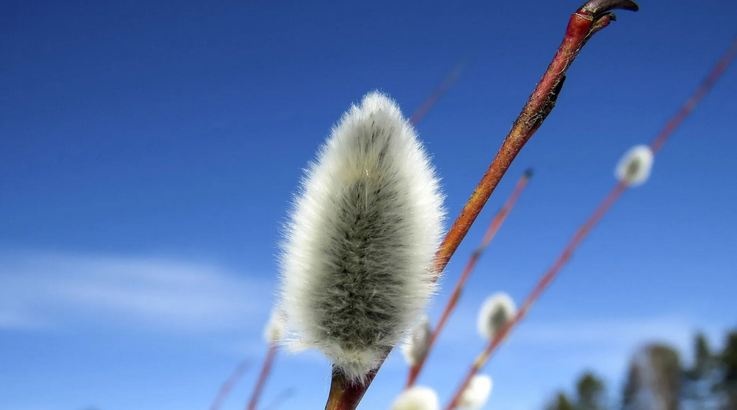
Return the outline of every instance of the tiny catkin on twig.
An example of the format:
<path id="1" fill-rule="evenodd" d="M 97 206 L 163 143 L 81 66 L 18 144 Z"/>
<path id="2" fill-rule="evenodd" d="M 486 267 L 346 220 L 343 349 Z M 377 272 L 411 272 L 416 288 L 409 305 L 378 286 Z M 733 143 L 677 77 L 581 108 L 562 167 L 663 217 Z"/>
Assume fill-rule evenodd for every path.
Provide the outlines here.
<path id="1" fill-rule="evenodd" d="M 492 378 L 484 374 L 478 374 L 474 376 L 466 387 L 459 401 L 459 407 L 464 410 L 478 410 L 484 407 L 488 400 L 492 390 L 493 384 Z"/>
<path id="2" fill-rule="evenodd" d="M 430 340 L 432 332 L 428 316 L 424 314 L 412 329 L 408 339 L 402 347 L 403 356 L 410 367 L 416 366 L 419 362 L 425 356 L 430 345 Z"/>
<path id="3" fill-rule="evenodd" d="M 615 16 L 610 12 L 618 8 L 637 10 L 636 2 L 627 0 L 593 0 L 586 3 L 571 16 L 563 41 L 553 59 L 515 122 L 497 154 L 474 191 L 445 237 L 436 255 L 435 264 L 435 271 L 438 277 L 458 247 L 486 202 L 514 159 L 554 107 L 558 95 L 562 87 L 566 71 L 587 41 L 596 33 L 611 23 Z M 352 383 L 340 372 L 334 372 L 325 410 L 350 410 L 355 409 L 375 376 L 385 357 L 391 350 L 390 346 L 385 351 L 382 359 L 375 368 L 368 372 L 363 378 L 363 383 Z"/>
<path id="4" fill-rule="evenodd" d="M 513 300 L 507 293 L 499 292 L 488 297 L 484 302 L 479 312 L 477 323 L 477 329 L 480 336 L 488 341 L 493 340 L 496 336 L 516 314 L 516 306 Z"/>
<path id="5" fill-rule="evenodd" d="M 625 153 L 616 167 L 615 171 L 615 175 L 620 182 L 628 186 L 637 186 L 643 184 L 649 177 L 653 163 L 654 155 L 650 147 L 645 145 L 638 145 L 633 147 Z"/>
<path id="6" fill-rule="evenodd" d="M 618 165 L 616 173 L 619 180 L 586 221 L 576 232 L 552 266 L 542 275 L 515 316 L 487 345 L 470 367 L 446 409 L 451 410 L 457 407 L 465 387 L 470 381 L 485 365 L 513 328 L 521 322 L 533 305 L 556 277 L 591 230 L 603 217 L 611 207 L 628 188 L 643 182 L 649 174 L 655 154 L 660 150 L 678 127 L 715 85 L 717 81 L 737 56 L 737 40 L 736 38 L 695 91 L 651 142 L 647 147 L 639 146 L 627 152 Z"/>
<path id="7" fill-rule="evenodd" d="M 439 401 L 436 392 L 430 388 L 422 386 L 416 386 L 402 392 L 395 400 L 392 405 L 391 410 L 439 410 Z"/>

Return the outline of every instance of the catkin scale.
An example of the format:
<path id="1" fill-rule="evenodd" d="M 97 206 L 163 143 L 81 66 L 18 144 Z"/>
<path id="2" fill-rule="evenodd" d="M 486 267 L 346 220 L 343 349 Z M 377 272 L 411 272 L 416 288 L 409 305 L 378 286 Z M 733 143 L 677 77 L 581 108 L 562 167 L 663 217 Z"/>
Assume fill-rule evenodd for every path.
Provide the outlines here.
<path id="1" fill-rule="evenodd" d="M 425 305 L 433 290 L 433 259 L 442 231 L 442 198 L 434 171 L 412 128 L 392 100 L 379 93 L 371 93 L 364 98 L 359 106 L 353 106 L 333 129 L 330 137 L 307 172 L 288 225 L 282 256 L 282 305 L 299 344 L 320 349 L 350 380 L 359 381 L 370 370 L 377 366 L 386 350 L 401 340 Z"/>

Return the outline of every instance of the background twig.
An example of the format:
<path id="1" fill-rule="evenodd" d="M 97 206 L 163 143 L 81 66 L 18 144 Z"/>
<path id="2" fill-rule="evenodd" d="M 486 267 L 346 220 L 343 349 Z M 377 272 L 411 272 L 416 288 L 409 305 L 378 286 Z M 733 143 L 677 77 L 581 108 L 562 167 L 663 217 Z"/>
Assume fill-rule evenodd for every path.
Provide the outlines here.
<path id="1" fill-rule="evenodd" d="M 457 282 L 437 324 L 432 328 L 430 338 L 425 353 L 419 361 L 415 365 L 410 368 L 406 388 L 411 387 L 415 383 L 421 372 L 433 346 L 455 308 L 459 300 L 466 283 L 470 276 L 478 261 L 506 219 L 509 213 L 516 203 L 519 197 L 527 185 L 532 174 L 532 170 L 527 170 L 519 179 L 511 195 L 494 217 L 488 227 L 478 248 L 473 251 Z"/>
<path id="2" fill-rule="evenodd" d="M 222 385 L 217 394 L 210 407 L 210 410 L 219 410 L 226 397 L 227 397 L 232 390 L 234 386 L 237 382 L 243 375 L 250 366 L 250 360 L 243 360 L 234 370 L 228 378 Z"/>
<path id="3" fill-rule="evenodd" d="M 261 394 L 269 375 L 278 350 L 278 345 L 275 343 L 270 343 L 268 350 L 263 362 L 262 368 L 253 391 L 247 407 L 248 410 L 255 410 Z"/>
<path id="4" fill-rule="evenodd" d="M 475 374 L 479 372 L 515 326 L 523 320 L 529 310 L 556 277 L 560 271 L 570 259 L 573 253 L 592 229 L 602 218 L 628 187 L 624 182 L 618 182 L 602 201 L 592 214 L 576 232 L 552 266 L 541 277 L 517 313 L 490 342 L 470 367 L 446 409 L 455 409 L 466 387 Z M 660 150 L 668 139 L 678 127 L 715 85 L 717 81 L 737 56 L 737 39 L 735 39 L 729 48 L 689 98 L 650 143 L 651 150 L 655 153 Z"/>

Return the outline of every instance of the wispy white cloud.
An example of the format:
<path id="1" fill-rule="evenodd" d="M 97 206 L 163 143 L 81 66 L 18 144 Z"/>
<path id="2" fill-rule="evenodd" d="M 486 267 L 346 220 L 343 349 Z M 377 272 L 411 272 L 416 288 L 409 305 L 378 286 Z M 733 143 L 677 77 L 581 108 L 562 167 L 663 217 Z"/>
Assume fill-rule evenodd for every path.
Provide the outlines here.
<path id="1" fill-rule="evenodd" d="M 19 311 L 10 310 L 4 311 L 0 310 L 0 329 L 6 328 L 23 329 L 32 329 L 44 326 L 39 321 Z"/>
<path id="2" fill-rule="evenodd" d="M 227 331 L 252 327 L 255 321 L 260 325 L 271 304 L 272 292 L 270 285 L 244 275 L 238 275 L 220 266 L 166 258 L 124 257 L 97 255 L 75 255 L 29 252 L 17 253 L 0 253 L 0 328 L 68 327 L 90 322 L 98 326 L 131 326 L 195 332 Z"/>

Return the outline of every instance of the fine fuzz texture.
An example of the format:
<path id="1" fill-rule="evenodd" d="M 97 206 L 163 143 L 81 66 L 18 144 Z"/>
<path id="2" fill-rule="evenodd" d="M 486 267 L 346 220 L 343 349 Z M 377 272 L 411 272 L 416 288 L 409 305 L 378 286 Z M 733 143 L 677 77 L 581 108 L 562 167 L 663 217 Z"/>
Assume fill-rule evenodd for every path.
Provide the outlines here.
<path id="1" fill-rule="evenodd" d="M 402 392 L 392 404 L 391 410 L 439 410 L 439 401 L 436 392 L 431 388 L 420 386 L 414 386 Z"/>
<path id="2" fill-rule="evenodd" d="M 465 410 L 477 410 L 483 408 L 489 398 L 493 385 L 492 379 L 488 375 L 478 374 L 472 378 L 464 391 L 458 404 L 458 408 Z"/>
<path id="3" fill-rule="evenodd" d="M 406 342 L 402 347 L 403 356 L 410 367 L 414 367 L 426 354 L 429 344 L 432 331 L 430 326 L 429 319 L 426 315 L 423 315 L 418 323 L 413 328 Z"/>
<path id="4" fill-rule="evenodd" d="M 643 184 L 649 177 L 652 167 L 654 159 L 653 153 L 649 146 L 643 145 L 638 145 L 633 147 L 624 154 L 617 165 L 615 173 L 617 179 L 628 186 L 637 186 Z"/>
<path id="5" fill-rule="evenodd" d="M 435 173 L 413 129 L 392 100 L 379 93 L 371 93 L 357 106 L 353 106 L 333 129 L 331 135 L 308 170 L 288 225 L 282 256 L 282 305 L 300 346 L 319 348 L 347 378 L 357 382 L 378 365 L 386 351 L 403 339 L 433 292 L 433 261 L 442 231 L 442 198 Z"/>
<path id="6" fill-rule="evenodd" d="M 285 335 L 286 325 L 286 320 L 283 313 L 281 309 L 275 308 L 272 312 L 269 321 L 264 329 L 264 340 L 269 344 L 275 344 L 281 341 Z"/>
<path id="7" fill-rule="evenodd" d="M 512 298 L 506 293 L 500 292 L 488 297 L 483 304 L 479 312 L 477 326 L 479 334 L 484 338 L 491 341 L 503 327 L 516 313 L 516 307 Z"/>

